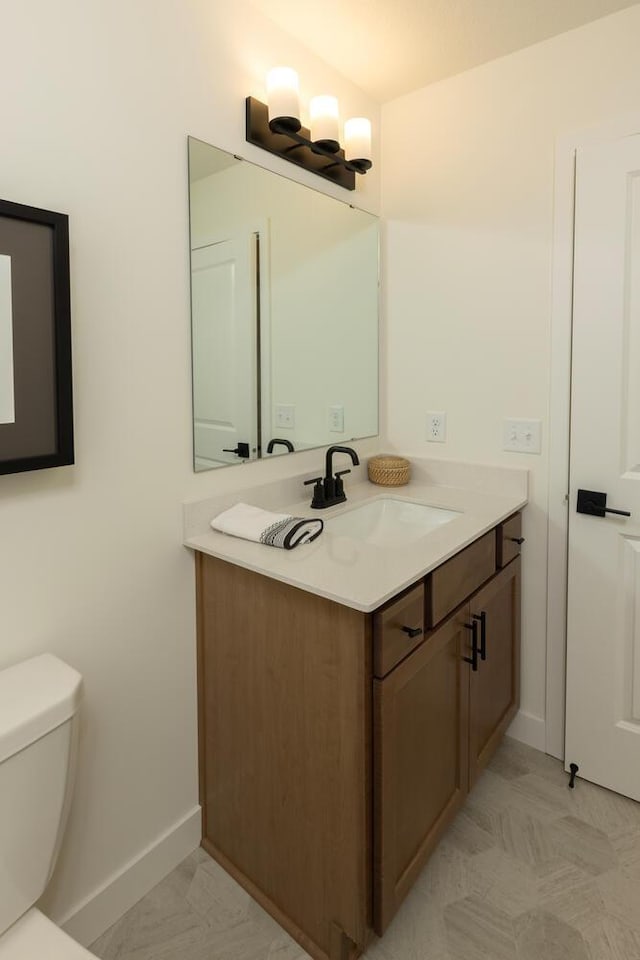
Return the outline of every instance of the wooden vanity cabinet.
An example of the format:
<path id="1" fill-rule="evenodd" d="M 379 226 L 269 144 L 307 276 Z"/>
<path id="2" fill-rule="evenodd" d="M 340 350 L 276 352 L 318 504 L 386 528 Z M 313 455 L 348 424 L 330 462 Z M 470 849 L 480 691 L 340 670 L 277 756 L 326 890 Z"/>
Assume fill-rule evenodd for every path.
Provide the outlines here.
<path id="1" fill-rule="evenodd" d="M 382 935 L 438 841 L 496 747 L 518 706 L 520 561 L 517 556 L 499 570 L 496 559 L 500 525 L 373 614 L 365 614 L 202 553 L 197 555 L 200 787 L 203 812 L 203 845 L 316 960 L 350 960 L 365 950 L 373 932 Z M 471 665 L 473 636 L 484 638 L 485 660 L 478 651 L 476 671 Z"/>

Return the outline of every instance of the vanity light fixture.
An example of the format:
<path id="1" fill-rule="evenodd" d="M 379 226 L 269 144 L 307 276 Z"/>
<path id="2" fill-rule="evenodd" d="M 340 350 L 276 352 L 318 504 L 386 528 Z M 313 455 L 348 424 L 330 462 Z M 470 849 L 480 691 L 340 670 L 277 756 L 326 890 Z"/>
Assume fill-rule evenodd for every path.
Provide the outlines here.
<path id="1" fill-rule="evenodd" d="M 288 67 L 276 67 L 269 71 L 266 82 L 268 105 L 252 97 L 246 97 L 246 140 L 251 143 L 321 176 L 350 190 L 355 190 L 355 174 L 365 174 L 371 167 L 371 122 L 365 118 L 352 118 L 346 121 L 344 131 L 345 148 L 341 148 L 339 140 L 339 114 L 337 98 L 326 95 L 314 97 L 310 102 L 310 130 L 301 125 L 297 72 Z"/>

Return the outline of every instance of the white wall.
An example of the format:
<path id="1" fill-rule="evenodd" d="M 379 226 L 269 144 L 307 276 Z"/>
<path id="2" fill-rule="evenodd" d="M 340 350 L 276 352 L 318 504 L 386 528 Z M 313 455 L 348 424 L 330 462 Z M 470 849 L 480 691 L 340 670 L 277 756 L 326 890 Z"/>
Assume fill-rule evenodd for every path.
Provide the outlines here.
<path id="1" fill-rule="evenodd" d="M 3 91 L 1 197 L 70 214 L 76 446 L 77 466 L 0 478 L 0 608 L 2 612 L 1 667 L 47 649 L 69 661 L 84 674 L 86 698 L 76 796 L 59 869 L 46 905 L 55 918 L 68 918 L 82 901 L 107 884 L 101 908 L 73 930 L 86 941 L 98 933 L 112 911 L 141 895 L 168 859 L 184 852 L 179 843 L 109 900 L 110 883 L 133 861 L 192 815 L 197 803 L 193 557 L 181 547 L 181 501 L 317 467 L 318 452 L 196 476 L 192 472 L 186 135 L 190 134 L 282 170 L 284 163 L 244 144 L 244 96 L 262 96 L 265 68 L 283 60 L 300 69 L 304 96 L 317 86 L 331 86 L 351 112 L 367 112 L 377 122 L 376 108 L 366 97 L 241 2 L 217 4 L 202 0 L 58 0 L 24 0 L 4 7 L 0 87 Z M 359 187 L 355 202 L 375 211 L 379 200 L 376 168 Z M 318 179 L 288 165 L 287 174 L 318 186 Z M 195 842 L 193 830 L 182 836 L 181 845 Z"/>
<path id="2" fill-rule="evenodd" d="M 417 454 L 528 467 L 531 471 L 531 500 L 525 518 L 522 707 L 517 733 L 538 746 L 544 746 L 546 577 L 551 291 L 554 157 L 556 138 L 640 109 L 639 5 L 620 13 L 398 99 L 383 108 L 383 215 L 386 220 L 386 317 L 387 431 L 398 448 Z M 501 419 L 512 416 L 543 420 L 543 455 L 538 457 L 502 452 Z M 445 410 L 449 418 L 446 445 L 425 444 L 425 411 Z"/>

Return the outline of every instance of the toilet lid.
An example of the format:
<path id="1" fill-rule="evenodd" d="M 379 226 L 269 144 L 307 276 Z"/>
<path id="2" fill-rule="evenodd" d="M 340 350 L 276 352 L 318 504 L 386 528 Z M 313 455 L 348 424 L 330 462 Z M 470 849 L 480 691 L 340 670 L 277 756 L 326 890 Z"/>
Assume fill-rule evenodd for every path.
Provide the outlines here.
<path id="1" fill-rule="evenodd" d="M 0 936 L 0 960 L 35 960 L 35 958 L 47 958 L 47 960 L 96 960 L 96 957 L 67 935 L 40 912 L 33 907 L 19 920 Z"/>

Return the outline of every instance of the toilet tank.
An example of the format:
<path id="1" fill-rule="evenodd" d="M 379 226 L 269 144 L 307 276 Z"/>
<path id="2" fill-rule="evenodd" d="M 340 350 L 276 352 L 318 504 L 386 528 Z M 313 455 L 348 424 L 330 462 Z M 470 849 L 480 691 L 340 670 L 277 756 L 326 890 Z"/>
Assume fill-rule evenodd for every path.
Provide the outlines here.
<path id="1" fill-rule="evenodd" d="M 52 655 L 46 653 L 0 672 L 0 935 L 35 903 L 43 892 L 53 870 L 68 810 L 76 746 L 76 715 L 80 698 L 81 677 L 76 671 Z"/>

